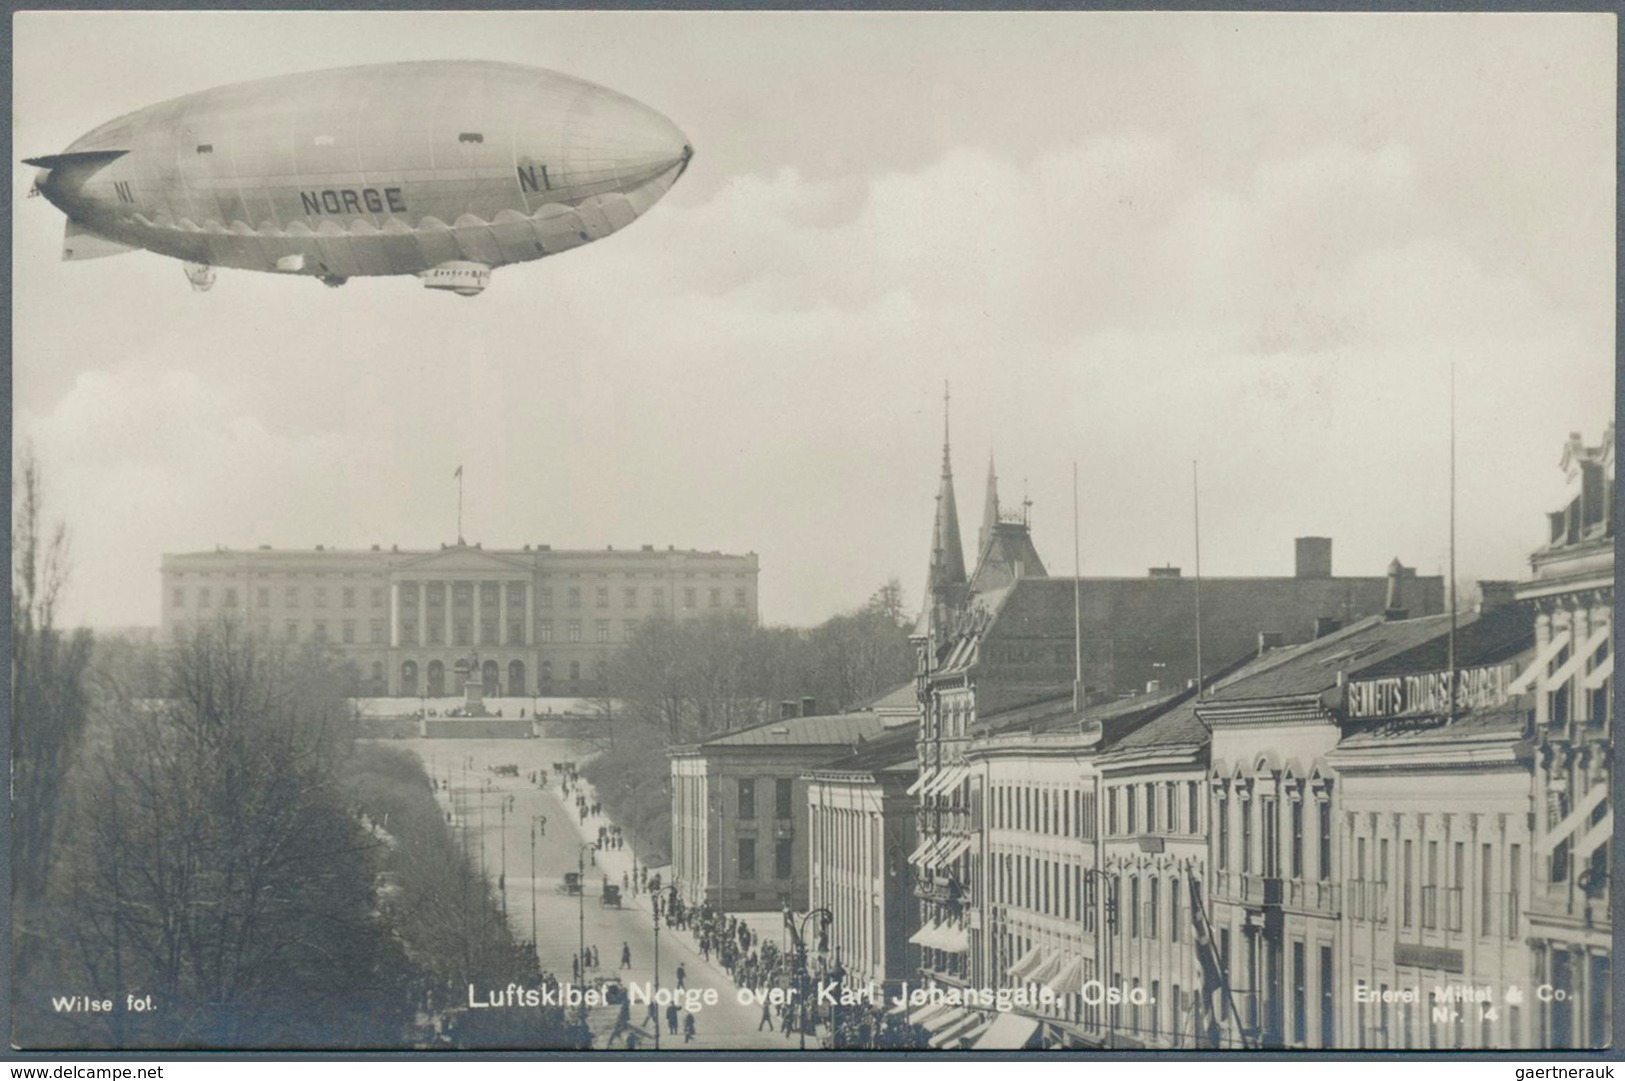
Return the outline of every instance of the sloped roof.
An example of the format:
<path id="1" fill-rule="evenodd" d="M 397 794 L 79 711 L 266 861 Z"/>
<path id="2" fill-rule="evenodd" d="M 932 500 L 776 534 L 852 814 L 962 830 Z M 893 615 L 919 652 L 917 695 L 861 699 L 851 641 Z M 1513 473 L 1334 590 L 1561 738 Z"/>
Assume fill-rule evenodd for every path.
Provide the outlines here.
<path id="1" fill-rule="evenodd" d="M 849 752 L 816 767 L 816 772 L 863 772 L 874 773 L 912 767 L 917 768 L 915 761 L 917 733 L 911 728 L 890 730 L 877 737 L 857 745 Z"/>
<path id="2" fill-rule="evenodd" d="M 1374 616 L 1305 644 L 1274 649 L 1214 690 L 1205 700 L 1208 705 L 1227 701 L 1317 694 L 1336 685 L 1339 671 L 1349 675 L 1363 673 L 1372 666 L 1448 632 L 1451 618 L 1446 614 L 1404 620 L 1388 620 Z M 1460 616 L 1462 626 L 1472 617 Z"/>
<path id="3" fill-rule="evenodd" d="M 883 730 L 883 719 L 877 714 L 870 712 L 849 713 L 775 720 L 710 738 L 699 744 L 699 750 L 727 747 L 763 746 L 842 746 L 875 739 Z"/>
<path id="4" fill-rule="evenodd" d="M 1507 661 L 1534 646 L 1534 611 L 1531 605 L 1509 605 L 1479 614 L 1459 617 L 1456 638 L 1456 664 L 1459 670 Z M 1373 678 L 1397 674 L 1442 671 L 1449 667 L 1449 634 L 1442 634 L 1359 670 L 1359 678 Z"/>
<path id="5" fill-rule="evenodd" d="M 1146 750 L 1200 747 L 1208 742 L 1210 731 L 1208 726 L 1197 716 L 1194 697 L 1165 710 L 1123 736 L 1102 758 L 1106 762 L 1117 756 Z"/>
<path id="6" fill-rule="evenodd" d="M 994 521 L 989 530 L 985 546 L 981 552 L 970 584 L 973 592 L 1007 586 L 1022 578 L 1047 578 L 1047 572 L 1032 540 L 1029 526 L 1020 522 Z"/>
<path id="7" fill-rule="evenodd" d="M 918 708 L 918 701 L 915 683 L 912 678 L 887 691 L 885 691 L 853 707 L 853 711 L 864 711 L 883 712 Z"/>

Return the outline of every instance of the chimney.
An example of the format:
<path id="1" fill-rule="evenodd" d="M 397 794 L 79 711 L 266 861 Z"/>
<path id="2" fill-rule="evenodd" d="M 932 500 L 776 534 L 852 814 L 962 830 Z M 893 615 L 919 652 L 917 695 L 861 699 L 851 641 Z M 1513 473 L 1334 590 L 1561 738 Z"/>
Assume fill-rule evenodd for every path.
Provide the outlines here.
<path id="1" fill-rule="evenodd" d="M 1258 632 L 1258 655 L 1262 656 L 1271 649 L 1280 648 L 1284 645 L 1284 635 L 1279 632 Z"/>
<path id="2" fill-rule="evenodd" d="M 1407 576 L 1406 569 L 1396 557 L 1388 565 L 1384 618 L 1391 621 L 1405 619 L 1408 613 L 1404 606 L 1403 581 Z"/>
<path id="3" fill-rule="evenodd" d="M 1342 622 L 1335 617 L 1316 617 L 1314 628 L 1314 638 L 1319 639 L 1342 628 Z"/>
<path id="4" fill-rule="evenodd" d="M 797 717 L 797 703 L 791 700 L 783 700 L 780 704 L 780 719 L 783 720 L 793 719 Z"/>
<path id="5" fill-rule="evenodd" d="M 803 696 L 800 702 L 801 716 L 808 717 L 816 715 L 816 698 L 811 696 Z"/>
<path id="6" fill-rule="evenodd" d="M 1508 580 L 1480 580 L 1478 584 L 1480 591 L 1480 603 L 1479 607 L 1481 612 L 1504 607 L 1515 603 L 1515 594 L 1516 582 Z"/>
<path id="7" fill-rule="evenodd" d="M 1313 578 L 1332 578 L 1332 539 L 1324 537 L 1300 537 L 1295 540 L 1296 553 L 1295 568 L 1295 576 L 1300 579 Z"/>

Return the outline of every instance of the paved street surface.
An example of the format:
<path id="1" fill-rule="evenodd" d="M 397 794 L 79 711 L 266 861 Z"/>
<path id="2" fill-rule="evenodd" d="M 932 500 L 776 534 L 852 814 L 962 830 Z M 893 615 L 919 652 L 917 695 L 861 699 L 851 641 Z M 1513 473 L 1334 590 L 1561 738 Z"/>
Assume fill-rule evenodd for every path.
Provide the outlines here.
<path id="1" fill-rule="evenodd" d="M 603 816 L 580 823 L 575 810 L 575 790 L 565 797 L 552 763 L 572 759 L 583 763 L 587 751 L 565 740 L 517 740 L 418 739 L 406 742 L 441 785 L 437 797 L 454 815 L 453 827 L 476 863 L 505 898 L 509 922 L 517 939 L 537 941 L 541 967 L 566 982 L 570 980 L 571 960 L 581 943 L 598 948 L 601 964 L 587 976 L 619 976 L 624 983 L 655 983 L 655 933 L 647 896 L 623 891 L 623 908 L 604 908 L 600 901 L 605 874 L 618 886 L 634 861 L 632 847 L 597 854 L 602 866 L 594 865 L 592 850 L 582 853 L 581 844 L 597 838 L 598 827 L 613 824 Z M 661 1033 L 661 1049 L 786 1049 L 792 1045 L 782 1035 L 757 1030 L 761 1007 L 738 1003 L 738 990 L 721 967 L 704 961 L 687 932 L 660 930 L 658 985 L 674 988 L 676 966 L 685 965 L 687 989 L 715 989 L 719 1001 L 696 1012 L 696 1039 L 685 1045 L 682 1034 Z M 597 1048 L 604 1049 L 618 1010 L 607 1006 L 594 1011 L 591 1020 Z M 584 896 L 571 897 L 562 892 L 565 873 L 583 865 Z M 632 1006 L 632 1023 L 641 1025 L 648 1007 L 640 1002 Z M 653 1048 L 653 1033 L 640 1026 L 639 1049 Z M 545 792 L 530 781 L 537 770 L 549 773 Z M 623 942 L 631 949 L 631 969 L 619 968 Z M 532 822 L 545 815 L 545 833 L 538 827 L 532 862 Z M 498 775 L 492 768 L 505 765 L 517 766 L 518 776 Z"/>

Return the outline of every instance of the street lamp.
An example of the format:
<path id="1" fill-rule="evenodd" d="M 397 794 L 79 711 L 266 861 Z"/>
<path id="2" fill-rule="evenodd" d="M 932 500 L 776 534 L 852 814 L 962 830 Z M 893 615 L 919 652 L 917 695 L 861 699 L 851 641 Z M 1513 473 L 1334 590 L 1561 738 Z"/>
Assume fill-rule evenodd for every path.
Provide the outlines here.
<path id="1" fill-rule="evenodd" d="M 1092 867 L 1084 869 L 1084 882 L 1090 893 L 1091 902 L 1096 911 L 1095 935 L 1096 939 L 1095 957 L 1098 965 L 1097 978 L 1102 987 L 1107 987 L 1111 974 L 1107 959 L 1111 953 L 1112 939 L 1118 920 L 1118 904 L 1116 895 L 1121 877 L 1115 872 Z M 1115 1014 L 1113 1005 L 1102 995 L 1102 1006 L 1105 1012 L 1107 1030 L 1106 1045 L 1109 1049 L 1115 1042 Z M 1101 880 L 1106 880 L 1110 885 L 1110 893 L 1098 889 Z"/>
<path id="2" fill-rule="evenodd" d="M 655 891 L 651 896 L 651 905 L 654 940 L 654 995 L 651 1001 L 658 1003 L 659 979 L 660 968 L 659 961 L 659 934 L 662 911 L 662 899 L 659 891 Z M 657 1011 L 654 1024 L 654 1050 L 660 1050 L 660 1018 Z"/>
<path id="3" fill-rule="evenodd" d="M 583 842 L 578 847 L 578 954 L 579 970 L 582 983 L 586 983 L 586 959 L 584 941 L 584 928 L 585 868 L 586 854 L 589 849 L 595 849 L 594 842 Z"/>
<path id="4" fill-rule="evenodd" d="M 813 909 L 801 916 L 798 923 L 787 907 L 785 911 L 785 924 L 795 932 L 795 943 L 798 955 L 797 982 L 797 997 L 800 1016 L 798 1020 L 800 1050 L 806 1050 L 805 1041 L 808 1005 L 806 992 L 808 975 L 805 935 L 808 922 L 815 916 L 820 918 L 820 934 L 819 953 L 827 953 L 828 931 L 834 919 L 833 913 L 827 908 L 821 907 Z"/>
<path id="5" fill-rule="evenodd" d="M 535 848 L 538 831 L 545 837 L 546 815 L 532 815 L 530 827 L 530 857 L 532 946 L 539 969 L 540 964 L 537 914 L 537 898 Z"/>

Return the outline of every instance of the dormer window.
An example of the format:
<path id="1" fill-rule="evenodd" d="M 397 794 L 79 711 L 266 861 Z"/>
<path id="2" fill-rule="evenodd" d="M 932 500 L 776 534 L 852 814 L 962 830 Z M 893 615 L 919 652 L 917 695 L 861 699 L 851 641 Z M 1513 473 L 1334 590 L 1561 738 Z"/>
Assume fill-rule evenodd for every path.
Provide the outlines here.
<path id="1" fill-rule="evenodd" d="M 483 134 L 478 132 L 462 132 L 459 136 L 460 143 L 469 144 L 483 144 Z"/>

